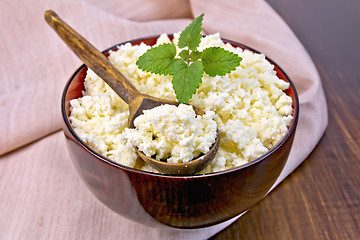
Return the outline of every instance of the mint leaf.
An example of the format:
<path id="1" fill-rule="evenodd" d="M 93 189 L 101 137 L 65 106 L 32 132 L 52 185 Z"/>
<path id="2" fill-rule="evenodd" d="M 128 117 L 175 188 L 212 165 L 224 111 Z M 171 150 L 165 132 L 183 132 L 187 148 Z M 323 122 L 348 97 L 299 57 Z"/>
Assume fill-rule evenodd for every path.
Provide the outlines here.
<path id="1" fill-rule="evenodd" d="M 181 59 L 175 59 L 170 68 L 170 75 L 174 76 L 175 75 L 179 74 L 180 73 L 185 73 L 185 71 L 188 67 L 187 63 Z"/>
<path id="2" fill-rule="evenodd" d="M 184 49 L 185 50 L 183 50 L 179 53 L 179 57 L 183 59 L 184 61 L 188 61 L 189 53 L 189 51 Z"/>
<path id="3" fill-rule="evenodd" d="M 176 48 L 174 45 L 170 44 L 163 44 L 156 47 L 150 49 L 141 56 L 139 58 L 136 63 L 138 67 L 142 70 L 156 74 L 160 74 L 165 75 L 170 74 L 170 67 L 174 60 L 174 58 L 176 54 Z"/>
<path id="4" fill-rule="evenodd" d="M 172 68 L 172 72 L 173 78 L 172 82 L 175 93 L 177 98 L 180 103 L 187 103 L 191 98 L 193 94 L 195 94 L 198 87 L 202 80 L 202 77 L 204 70 L 202 63 L 197 61 L 193 62 L 189 67 L 184 61 L 178 60 L 173 63 Z"/>
<path id="5" fill-rule="evenodd" d="M 220 47 L 210 47 L 205 49 L 204 49 L 202 53 L 201 58 L 204 68 L 204 70 L 208 75 L 213 77 L 218 75 L 221 76 L 231 72 L 232 71 L 236 69 L 236 67 L 240 65 L 240 61 L 243 59 L 236 54 L 228 51 Z"/>
<path id="6" fill-rule="evenodd" d="M 200 16 L 193 20 L 193 22 L 188 25 L 185 29 L 185 30 L 181 32 L 178 43 L 178 47 L 181 48 L 188 46 L 189 50 L 196 50 L 200 43 L 201 39 L 201 33 L 202 27 L 201 27 L 204 15 L 205 14 L 201 14 Z"/>
<path id="7" fill-rule="evenodd" d="M 190 58 L 192 61 L 196 61 L 201 58 L 201 56 L 202 52 L 196 51 L 192 51 L 190 54 Z"/>

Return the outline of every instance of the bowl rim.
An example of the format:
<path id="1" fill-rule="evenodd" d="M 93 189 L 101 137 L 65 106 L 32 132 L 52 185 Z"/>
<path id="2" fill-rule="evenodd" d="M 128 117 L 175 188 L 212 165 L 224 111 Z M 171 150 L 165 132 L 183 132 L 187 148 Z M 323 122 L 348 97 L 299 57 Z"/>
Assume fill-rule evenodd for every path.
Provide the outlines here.
<path id="1" fill-rule="evenodd" d="M 115 167 L 128 171 L 140 174 L 150 175 L 163 178 L 177 178 L 181 179 L 198 178 L 210 177 L 214 176 L 223 175 L 237 171 L 251 166 L 264 160 L 282 146 L 295 130 L 298 121 L 299 113 L 299 100 L 295 85 L 283 69 L 275 62 L 264 54 L 266 60 L 279 69 L 289 83 L 294 95 L 295 102 L 293 102 L 293 107 L 295 106 L 292 122 L 285 135 L 276 145 L 264 154 L 257 158 L 245 164 L 233 168 L 211 173 L 198 174 L 194 175 L 174 175 L 145 171 L 133 168 L 116 162 L 108 158 L 97 152 L 80 139 L 80 138 L 72 127 L 66 113 L 65 104 L 66 96 L 70 85 L 75 76 L 86 67 L 84 63 L 79 67 L 76 70 L 67 81 L 63 90 L 61 101 L 61 110 L 63 119 L 67 128 L 79 144 L 93 156 L 102 161 Z M 150 39 L 158 38 L 161 35 L 150 35 L 152 36 L 142 37 L 122 42 L 106 49 L 101 53 L 106 53 L 117 49 L 118 47 L 127 43 L 141 42 Z M 259 51 L 244 44 L 224 38 L 220 39 L 225 43 L 229 43 L 233 45 L 239 46 L 243 49 L 247 49 L 255 53 L 262 54 Z M 173 34 L 166 34 L 169 36 L 173 36 Z"/>

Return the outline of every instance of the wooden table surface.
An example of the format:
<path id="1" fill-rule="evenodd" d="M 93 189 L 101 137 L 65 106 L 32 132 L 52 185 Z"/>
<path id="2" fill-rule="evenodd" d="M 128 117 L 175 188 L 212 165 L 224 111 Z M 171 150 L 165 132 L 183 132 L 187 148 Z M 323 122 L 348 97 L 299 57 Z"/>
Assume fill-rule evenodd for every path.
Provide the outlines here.
<path id="1" fill-rule="evenodd" d="M 292 29 L 308 51 L 313 59 L 320 74 L 328 103 L 329 125 L 323 137 L 313 152 L 299 167 L 262 201 L 229 227 L 216 235 L 211 239 L 264 239 L 268 240 L 295 239 L 360 239 L 360 46 L 360 0 L 341 1 L 337 0 L 306 0 L 298 1 L 276 0 L 266 0 L 270 5 L 279 13 Z"/>

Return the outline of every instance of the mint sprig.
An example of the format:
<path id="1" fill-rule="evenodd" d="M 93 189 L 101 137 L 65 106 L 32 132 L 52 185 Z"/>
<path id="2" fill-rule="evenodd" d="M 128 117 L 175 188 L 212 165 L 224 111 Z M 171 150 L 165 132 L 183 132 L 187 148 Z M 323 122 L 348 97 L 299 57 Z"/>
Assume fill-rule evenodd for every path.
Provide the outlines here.
<path id="1" fill-rule="evenodd" d="M 220 47 L 210 47 L 205 49 L 201 52 L 197 50 L 200 44 L 202 36 L 201 33 L 204 14 L 201 14 L 181 32 L 178 43 L 178 47 L 183 50 L 176 57 L 176 47 L 172 44 L 164 44 L 151 48 L 141 56 L 136 63 L 140 69 L 156 74 L 173 76 L 172 83 L 177 99 L 181 103 L 187 103 L 195 93 L 201 82 L 204 72 L 210 76 L 222 76 L 234 70 L 240 65 L 241 57 Z"/>

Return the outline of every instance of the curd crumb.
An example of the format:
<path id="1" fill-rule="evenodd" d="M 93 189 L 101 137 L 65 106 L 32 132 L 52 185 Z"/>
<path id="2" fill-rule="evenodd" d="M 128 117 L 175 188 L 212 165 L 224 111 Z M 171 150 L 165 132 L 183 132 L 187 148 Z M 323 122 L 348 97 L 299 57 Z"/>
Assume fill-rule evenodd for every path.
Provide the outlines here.
<path id="1" fill-rule="evenodd" d="M 178 107 L 174 105 L 165 104 L 148 110 L 145 110 L 143 114 L 137 117 L 134 121 L 135 129 L 126 128 L 123 133 L 122 136 L 128 148 L 137 148 L 147 156 L 170 163 L 179 163 L 188 162 L 199 156 L 201 153 L 206 154 L 214 143 L 217 135 L 217 124 L 213 119 L 216 114 L 212 111 L 208 111 L 203 115 L 197 115 L 191 105 L 181 104 Z"/>

